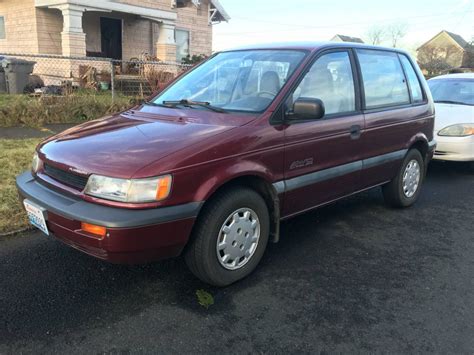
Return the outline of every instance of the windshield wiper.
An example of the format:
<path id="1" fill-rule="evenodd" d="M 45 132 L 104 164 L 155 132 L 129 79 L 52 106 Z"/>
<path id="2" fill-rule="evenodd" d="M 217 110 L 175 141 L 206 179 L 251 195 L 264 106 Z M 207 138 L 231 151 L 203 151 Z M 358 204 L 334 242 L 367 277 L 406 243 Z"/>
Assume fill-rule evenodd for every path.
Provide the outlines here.
<path id="1" fill-rule="evenodd" d="M 227 113 L 227 111 L 219 107 L 214 106 L 212 105 L 208 102 L 194 101 L 186 99 L 180 99 L 182 100 L 168 101 L 163 101 L 163 105 L 173 105 L 175 108 L 177 105 L 181 105 L 189 107 L 194 106 L 198 106 L 203 107 L 216 112 L 223 113 Z"/>
<path id="2" fill-rule="evenodd" d="M 433 102 L 438 103 L 454 104 L 465 105 L 472 106 L 471 104 L 463 102 L 456 101 L 450 100 L 436 100 Z"/>
<path id="3" fill-rule="evenodd" d="M 176 108 L 176 106 L 174 105 L 160 104 L 155 102 L 149 101 L 145 101 L 141 104 L 148 106 L 162 107 L 171 108 Z"/>

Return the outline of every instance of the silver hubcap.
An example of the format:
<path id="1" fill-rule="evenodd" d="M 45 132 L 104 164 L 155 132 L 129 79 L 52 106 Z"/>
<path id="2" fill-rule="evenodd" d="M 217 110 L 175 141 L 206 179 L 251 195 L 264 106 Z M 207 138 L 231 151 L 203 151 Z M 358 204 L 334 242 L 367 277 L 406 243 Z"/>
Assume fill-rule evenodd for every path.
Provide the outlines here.
<path id="1" fill-rule="evenodd" d="M 230 270 L 235 270 L 244 266 L 251 258 L 255 252 L 257 247 L 260 235 L 260 222 L 256 213 L 251 208 L 241 208 L 230 214 L 226 219 L 220 230 L 216 248 L 218 260 L 223 267 Z"/>
<path id="2" fill-rule="evenodd" d="M 404 172 L 403 177 L 403 191 L 406 197 L 411 198 L 416 192 L 418 188 L 420 180 L 421 174 L 420 167 L 419 163 L 415 160 L 411 160 L 407 165 Z"/>

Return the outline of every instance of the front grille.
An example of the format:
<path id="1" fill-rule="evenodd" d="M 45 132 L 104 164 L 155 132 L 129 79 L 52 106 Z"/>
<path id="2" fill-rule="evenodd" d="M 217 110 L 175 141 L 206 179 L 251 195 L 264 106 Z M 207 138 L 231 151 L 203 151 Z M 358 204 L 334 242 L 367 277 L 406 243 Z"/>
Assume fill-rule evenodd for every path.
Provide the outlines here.
<path id="1" fill-rule="evenodd" d="M 87 183 L 88 178 L 83 176 L 82 176 L 57 168 L 45 163 L 44 166 L 44 173 L 54 179 L 66 185 L 73 187 L 82 191 L 85 187 Z"/>

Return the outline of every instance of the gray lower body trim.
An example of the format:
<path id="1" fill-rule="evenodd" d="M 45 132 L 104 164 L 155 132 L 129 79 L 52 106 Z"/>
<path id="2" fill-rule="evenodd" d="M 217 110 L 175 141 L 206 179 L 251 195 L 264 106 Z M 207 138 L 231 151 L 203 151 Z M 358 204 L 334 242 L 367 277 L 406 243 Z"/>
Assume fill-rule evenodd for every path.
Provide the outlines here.
<path id="1" fill-rule="evenodd" d="M 352 173 L 361 170 L 362 166 L 362 162 L 360 161 L 350 163 L 331 168 L 326 169 L 312 173 L 296 177 L 285 181 L 286 191 L 290 191 L 299 188 L 317 183 L 334 178 Z"/>
<path id="2" fill-rule="evenodd" d="M 363 165 L 362 169 L 366 169 L 374 167 L 395 161 L 403 159 L 406 154 L 408 151 L 408 149 L 403 149 L 405 150 L 401 150 L 389 153 L 374 157 L 362 160 Z"/>
<path id="3" fill-rule="evenodd" d="M 181 205 L 141 210 L 110 207 L 91 203 L 75 197 L 62 194 L 43 185 L 34 179 L 30 172 L 25 172 L 17 177 L 16 182 L 19 193 L 24 197 L 39 205 L 49 211 L 69 219 L 81 221 L 113 228 L 127 228 L 138 227 L 157 224 L 181 219 L 197 217 L 203 202 L 193 202 Z"/>
<path id="4" fill-rule="evenodd" d="M 407 152 L 407 149 L 397 151 L 370 158 L 353 162 L 338 166 L 303 175 L 293 178 L 276 182 L 272 185 L 279 194 L 285 192 L 291 191 L 296 189 L 328 180 L 366 169 L 372 168 L 381 165 L 403 159 Z"/>

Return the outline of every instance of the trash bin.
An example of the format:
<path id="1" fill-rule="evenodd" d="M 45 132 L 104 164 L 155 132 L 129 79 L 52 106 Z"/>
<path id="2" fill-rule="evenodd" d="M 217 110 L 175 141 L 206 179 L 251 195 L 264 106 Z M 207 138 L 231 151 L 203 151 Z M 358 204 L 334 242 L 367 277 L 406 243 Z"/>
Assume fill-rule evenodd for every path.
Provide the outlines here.
<path id="1" fill-rule="evenodd" d="M 28 84 L 30 75 L 33 71 L 34 66 L 37 62 L 22 59 L 14 58 L 6 58 L 1 61 L 1 65 L 4 69 L 6 81 L 6 89 L 9 94 L 23 94 L 25 88 Z"/>
<path id="2" fill-rule="evenodd" d="M 0 93 L 5 93 L 7 92 L 6 83 L 5 73 L 3 68 L 4 67 L 0 65 Z M 0 64 L 4 57 L 2 56 L 0 56 Z"/>

